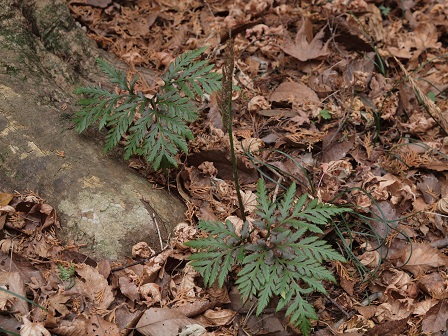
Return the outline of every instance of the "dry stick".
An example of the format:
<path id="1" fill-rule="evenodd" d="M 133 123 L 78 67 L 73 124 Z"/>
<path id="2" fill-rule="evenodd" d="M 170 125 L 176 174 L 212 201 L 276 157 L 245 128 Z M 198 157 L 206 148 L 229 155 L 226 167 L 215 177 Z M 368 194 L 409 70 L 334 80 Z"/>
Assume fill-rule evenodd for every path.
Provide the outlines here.
<path id="1" fill-rule="evenodd" d="M 276 202 L 276 198 L 278 193 L 279 187 L 283 179 L 283 178 L 284 177 L 280 176 L 277 182 L 275 187 L 273 196 L 272 201 L 272 202 Z"/>
<path id="2" fill-rule="evenodd" d="M 350 313 L 348 313 L 345 309 L 329 296 L 325 294 L 323 295 L 335 306 L 348 318 L 351 318 Z"/>
<path id="3" fill-rule="evenodd" d="M 155 223 L 159 239 L 160 245 L 161 250 L 163 250 L 163 245 L 161 233 L 159 227 L 155 213 L 152 214 L 152 215 L 154 223 Z"/>

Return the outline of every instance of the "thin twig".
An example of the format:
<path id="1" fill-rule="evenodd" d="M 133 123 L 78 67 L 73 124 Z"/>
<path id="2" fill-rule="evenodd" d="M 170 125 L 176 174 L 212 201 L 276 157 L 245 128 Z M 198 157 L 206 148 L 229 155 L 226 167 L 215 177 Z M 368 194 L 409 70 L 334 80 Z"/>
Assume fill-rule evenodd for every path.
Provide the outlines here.
<path id="1" fill-rule="evenodd" d="M 324 294 L 327 299 L 336 307 L 348 318 L 351 318 L 350 313 L 348 313 L 345 309 L 329 296 L 325 294 Z"/>
<path id="2" fill-rule="evenodd" d="M 152 215 L 154 223 L 155 223 L 159 239 L 160 245 L 161 250 L 163 250 L 163 245 L 161 233 L 159 227 L 155 213 L 152 214 Z"/>
<path id="3" fill-rule="evenodd" d="M 278 193 L 279 187 L 283 179 L 282 175 L 281 177 L 280 175 L 279 179 L 276 184 L 274 191 L 272 202 L 274 203 L 276 200 L 277 195 Z"/>

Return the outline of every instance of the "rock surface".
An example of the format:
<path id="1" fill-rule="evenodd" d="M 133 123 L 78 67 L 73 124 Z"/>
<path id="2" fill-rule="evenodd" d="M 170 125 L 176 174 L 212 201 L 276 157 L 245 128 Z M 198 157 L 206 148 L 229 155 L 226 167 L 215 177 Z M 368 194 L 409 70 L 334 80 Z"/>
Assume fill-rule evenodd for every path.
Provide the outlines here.
<path id="1" fill-rule="evenodd" d="M 160 249 L 158 230 L 162 234 L 164 242 L 174 225 L 183 220 L 184 206 L 176 197 L 163 190 L 156 189 L 144 179 L 130 170 L 117 154 L 104 155 L 102 151 L 103 136 L 93 130 L 80 136 L 76 133 L 70 120 L 75 110 L 74 104 L 75 100 L 71 93 L 75 87 L 101 81 L 108 83 L 95 64 L 94 58 L 98 56 L 112 60 L 111 56 L 103 54 L 73 21 L 64 2 L 57 0 L 22 1 L 18 0 L 0 0 L 0 191 L 31 190 L 37 192 L 58 210 L 63 230 L 57 234 L 61 239 L 79 244 L 85 243 L 94 256 L 115 259 L 131 254 L 131 245 L 140 241 L 146 241 L 156 250 Z"/>

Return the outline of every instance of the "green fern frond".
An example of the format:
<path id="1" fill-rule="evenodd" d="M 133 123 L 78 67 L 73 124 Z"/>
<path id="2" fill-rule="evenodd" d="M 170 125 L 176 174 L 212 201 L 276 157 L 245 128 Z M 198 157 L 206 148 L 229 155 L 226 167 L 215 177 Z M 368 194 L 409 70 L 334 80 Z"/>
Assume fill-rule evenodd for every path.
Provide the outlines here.
<path id="1" fill-rule="evenodd" d="M 320 239 L 315 233 L 323 233 L 319 227 L 328 224 L 334 216 L 350 211 L 350 209 L 320 203 L 316 200 L 307 203 L 308 195 L 296 196 L 296 185 L 292 184 L 280 200 L 274 202 L 270 202 L 264 182 L 260 179 L 257 185 L 257 198 L 258 202 L 256 213 L 259 218 L 251 224 L 262 233 L 256 240 L 249 233 L 247 221 L 239 236 L 230 222 L 222 223 L 200 221 L 198 227 L 210 235 L 206 238 L 190 241 L 187 245 L 198 250 L 190 257 L 192 266 L 196 268 L 203 277 L 206 284 L 210 285 L 218 278 L 220 287 L 235 265 L 241 266 L 235 283 L 244 299 L 258 298 L 256 314 L 261 314 L 275 295 L 281 298 L 277 306 L 277 311 L 287 306 L 286 314 L 290 319 L 291 324 L 298 325 L 304 335 L 308 335 L 311 327 L 310 319 L 318 319 L 313 307 L 303 297 L 314 292 L 326 293 L 323 281 L 335 281 L 333 274 L 323 265 L 324 261 L 345 261 L 342 255 L 336 252 L 326 241 Z"/>
<path id="2" fill-rule="evenodd" d="M 125 144 L 125 159 L 135 154 L 144 156 L 155 170 L 168 168 L 177 166 L 177 155 L 179 151 L 187 153 L 188 149 L 187 140 L 193 139 L 193 134 L 186 124 L 196 120 L 198 115 L 197 109 L 192 100 L 220 88 L 221 75 L 212 71 L 213 65 L 208 65 L 206 60 L 196 60 L 206 49 L 206 47 L 186 52 L 175 59 L 169 67 L 163 78 L 165 83 L 153 98 L 148 98 L 139 92 L 134 92 L 134 87 L 139 77 L 134 77 L 128 84 L 125 74 L 113 67 L 103 60 L 96 59 L 103 72 L 107 74 L 111 82 L 119 87 L 124 93 L 118 94 L 96 86 L 78 88 L 73 93 L 85 96 L 77 102 L 80 108 L 74 119 L 77 131 L 82 132 L 89 126 L 98 121 L 100 129 L 106 126 L 109 130 L 106 140 L 105 151 L 109 150 L 119 143 L 123 136 L 128 135 Z M 141 117 L 136 120 L 137 114 Z"/>
<path id="3" fill-rule="evenodd" d="M 117 69 L 113 67 L 104 60 L 100 58 L 96 58 L 96 60 L 100 67 L 102 71 L 108 75 L 111 82 L 118 85 L 118 87 L 122 90 L 130 91 L 129 90 L 129 88 L 127 84 L 126 75 Z"/>
<path id="4" fill-rule="evenodd" d="M 217 223 L 205 221 L 200 221 L 198 227 L 209 234 L 208 237 L 190 241 L 184 244 L 199 251 L 190 256 L 191 264 L 204 278 L 204 282 L 206 286 L 211 286 L 217 279 L 219 285 L 222 287 L 227 276 L 234 264 L 240 253 L 242 248 L 239 244 L 242 238 L 237 234 L 234 227 L 230 221 L 226 221 L 226 223 Z"/>

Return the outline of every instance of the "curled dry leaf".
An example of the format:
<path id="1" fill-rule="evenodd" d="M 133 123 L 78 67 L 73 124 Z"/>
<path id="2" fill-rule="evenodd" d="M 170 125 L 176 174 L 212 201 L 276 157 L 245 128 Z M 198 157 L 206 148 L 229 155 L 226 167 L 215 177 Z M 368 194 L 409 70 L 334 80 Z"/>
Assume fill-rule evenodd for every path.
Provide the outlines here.
<path id="1" fill-rule="evenodd" d="M 176 248 L 182 250 L 189 250 L 189 247 L 185 246 L 184 243 L 194 238 L 197 232 L 196 228 L 193 227 L 193 226 L 183 222 L 177 225 L 174 230 L 174 243 Z"/>
<path id="2" fill-rule="evenodd" d="M 146 259 L 155 254 L 155 251 L 145 242 L 140 242 L 132 246 L 132 254 L 133 258 L 138 257 Z"/>
<path id="3" fill-rule="evenodd" d="M 363 243 L 365 244 L 360 245 L 368 250 L 362 254 L 362 255 L 358 257 L 359 261 L 364 265 L 370 268 L 374 268 L 378 266 L 381 258 L 379 253 L 377 250 L 373 250 L 372 246 L 368 243 Z"/>
<path id="4" fill-rule="evenodd" d="M 423 316 L 424 315 L 434 306 L 438 303 L 438 300 L 430 299 L 415 303 L 413 313 L 415 315 Z"/>
<path id="5" fill-rule="evenodd" d="M 142 285 L 139 290 L 142 297 L 146 302 L 144 302 L 148 307 L 153 305 L 158 302 L 160 302 L 162 298 L 161 295 L 161 287 L 158 285 L 154 283 L 148 283 L 143 285 Z"/>
<path id="6" fill-rule="evenodd" d="M 399 270 L 393 269 L 388 270 L 382 273 L 383 283 L 387 284 L 387 287 L 384 292 L 384 296 L 393 295 L 392 293 L 397 293 L 404 297 L 415 298 L 418 294 L 418 290 L 417 285 L 408 273 Z"/>
<path id="7" fill-rule="evenodd" d="M 6 254 L 11 250 L 9 249 L 14 249 L 13 251 L 16 252 L 15 250 L 17 250 L 17 242 L 14 242 L 14 240 L 10 238 L 5 238 L 7 239 L 0 240 L 0 251 Z"/>
<path id="8" fill-rule="evenodd" d="M 242 151 L 244 152 L 248 152 L 254 154 L 259 154 L 260 150 L 260 149 L 264 147 L 264 142 L 262 139 L 258 138 L 254 138 L 250 137 L 250 138 L 243 139 L 241 142 L 236 144 L 235 148 L 238 152 Z"/>
<path id="9" fill-rule="evenodd" d="M 228 291 L 225 285 L 221 288 L 217 283 L 218 282 L 214 282 L 213 284 L 207 291 L 211 300 L 217 305 L 221 305 L 231 303 Z"/>
<path id="10" fill-rule="evenodd" d="M 201 172 L 203 174 L 209 176 L 216 177 L 218 172 L 218 170 L 214 167 L 213 162 L 205 161 L 199 165 L 198 168 Z"/>
<path id="11" fill-rule="evenodd" d="M 14 213 L 15 211 L 14 207 L 7 205 L 3 205 L 5 206 L 0 206 L 0 212 Z"/>
<path id="12" fill-rule="evenodd" d="M 443 214 L 448 214 L 448 196 L 444 196 L 444 197 L 440 199 L 437 203 L 437 208 L 438 212 L 442 213 Z"/>
<path id="13" fill-rule="evenodd" d="M 351 319 L 346 322 L 343 323 L 337 330 L 338 332 L 346 334 L 353 333 L 358 333 L 363 334 L 367 331 L 371 329 L 375 325 L 373 321 L 369 319 L 369 320 L 360 315 L 354 315 Z"/>
<path id="14" fill-rule="evenodd" d="M 196 270 L 195 271 L 191 265 L 187 264 L 183 270 L 182 273 L 182 279 L 178 287 L 179 292 L 183 293 L 186 297 L 190 298 L 194 298 L 196 295 L 196 291 L 200 291 L 200 287 L 199 289 L 195 284 L 194 279 L 198 276 L 198 272 Z"/>
<path id="15" fill-rule="evenodd" d="M 167 249 L 155 257 L 151 259 L 148 263 L 144 265 L 144 271 L 148 277 L 147 281 L 152 282 L 156 281 L 155 280 L 159 275 L 159 271 L 161 270 L 167 259 L 172 253 L 172 249 Z"/>
<path id="16" fill-rule="evenodd" d="M 261 110 L 265 110 L 270 109 L 271 105 L 268 101 L 264 96 L 254 96 L 248 103 L 248 111 L 253 112 L 257 112 Z"/>
<path id="17" fill-rule="evenodd" d="M 233 319 L 237 313 L 235 311 L 228 309 L 219 309 L 215 310 L 207 310 L 204 314 L 204 315 L 211 324 L 218 326 L 223 326 L 229 324 Z"/>
<path id="18" fill-rule="evenodd" d="M 406 318 L 410 316 L 412 312 L 412 300 L 409 301 L 405 300 L 400 300 L 392 298 L 389 298 L 389 300 L 379 305 L 376 314 L 375 314 L 379 322 L 388 321 L 393 321 L 400 320 Z"/>

